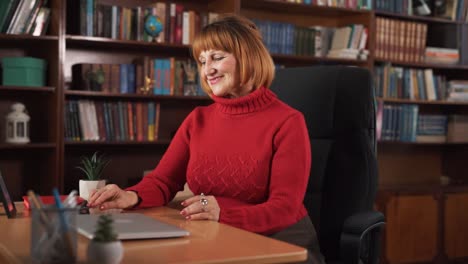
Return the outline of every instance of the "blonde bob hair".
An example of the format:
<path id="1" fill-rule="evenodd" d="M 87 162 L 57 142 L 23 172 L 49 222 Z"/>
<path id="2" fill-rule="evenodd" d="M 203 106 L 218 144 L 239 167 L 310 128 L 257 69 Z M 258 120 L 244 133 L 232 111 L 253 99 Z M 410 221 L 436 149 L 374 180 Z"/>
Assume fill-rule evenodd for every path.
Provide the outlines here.
<path id="1" fill-rule="evenodd" d="M 269 88 L 273 80 L 275 71 L 273 61 L 265 45 L 263 44 L 261 34 L 253 22 L 241 16 L 232 14 L 226 14 L 218 20 L 204 27 L 198 35 L 196 36 L 192 45 L 192 54 L 197 62 L 200 76 L 203 76 L 201 69 L 201 64 L 198 58 L 203 51 L 214 50 L 221 50 L 233 54 L 237 61 L 237 68 L 239 72 L 241 86 L 251 82 L 255 90 L 261 86 Z M 205 78 L 201 78 L 201 83 L 203 90 L 209 94 L 213 94 Z"/>

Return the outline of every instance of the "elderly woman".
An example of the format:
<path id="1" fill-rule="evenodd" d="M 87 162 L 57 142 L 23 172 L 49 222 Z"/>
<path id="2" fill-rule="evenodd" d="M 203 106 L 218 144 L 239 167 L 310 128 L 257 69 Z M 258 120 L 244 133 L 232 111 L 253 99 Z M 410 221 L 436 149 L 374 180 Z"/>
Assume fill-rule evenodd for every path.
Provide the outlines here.
<path id="1" fill-rule="evenodd" d="M 320 253 L 314 228 L 303 203 L 311 164 L 311 151 L 306 125 L 302 114 L 279 100 L 268 88 L 274 77 L 274 63 L 262 41 L 261 35 L 252 22 L 240 16 L 229 15 L 203 28 L 194 41 L 192 48 L 193 57 L 197 60 L 202 87 L 215 102 L 211 105 L 198 107 L 191 112 L 180 126 L 165 154 L 155 169 L 137 184 L 124 190 L 115 185 L 109 185 L 93 193 L 89 200 L 89 205 L 103 210 L 113 208 L 142 208 L 166 205 L 186 183 L 196 195 L 183 201 L 180 214 L 188 220 L 207 220 L 216 221 L 309 248 L 309 262 L 319 263 L 323 261 Z"/>

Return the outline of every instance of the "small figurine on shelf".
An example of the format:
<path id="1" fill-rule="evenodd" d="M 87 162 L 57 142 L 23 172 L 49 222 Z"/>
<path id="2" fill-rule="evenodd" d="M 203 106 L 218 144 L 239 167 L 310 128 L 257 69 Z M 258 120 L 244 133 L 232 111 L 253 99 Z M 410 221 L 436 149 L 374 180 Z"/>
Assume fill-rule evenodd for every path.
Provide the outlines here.
<path id="1" fill-rule="evenodd" d="M 163 30 L 163 26 L 160 19 L 157 16 L 149 14 L 145 19 L 144 28 L 145 32 L 150 36 L 152 37 L 152 41 L 155 42 L 156 42 L 157 38 L 159 35 Z"/>
<path id="2" fill-rule="evenodd" d="M 144 83 L 142 87 L 140 87 L 140 90 L 142 94 L 152 94 L 153 88 L 153 87 L 155 80 L 152 80 L 150 77 L 146 76 L 144 78 Z"/>
<path id="3" fill-rule="evenodd" d="M 29 125 L 30 117 L 27 113 L 24 104 L 20 103 L 14 103 L 11 107 L 12 112 L 9 113 L 6 117 L 6 142 L 11 143 L 22 144 L 30 142 L 29 135 Z"/>
<path id="4" fill-rule="evenodd" d="M 99 216 L 99 218 L 96 229 L 93 239 L 89 242 L 87 250 L 87 254 L 88 262 L 92 263 L 115 264 L 120 263 L 123 257 L 123 248 L 120 240 L 117 239 L 117 235 L 113 228 L 113 220 L 111 214 L 104 214 Z"/>

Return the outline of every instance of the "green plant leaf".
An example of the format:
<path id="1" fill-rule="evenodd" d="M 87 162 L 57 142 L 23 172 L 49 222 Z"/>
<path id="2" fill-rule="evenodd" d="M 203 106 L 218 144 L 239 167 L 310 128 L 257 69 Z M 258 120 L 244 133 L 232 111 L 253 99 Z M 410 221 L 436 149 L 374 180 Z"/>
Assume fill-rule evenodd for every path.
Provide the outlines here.
<path id="1" fill-rule="evenodd" d="M 81 157 L 81 166 L 75 167 L 77 168 L 84 172 L 84 173 L 88 179 L 89 180 L 100 180 L 102 174 L 104 170 L 110 162 L 110 160 L 106 159 L 104 155 L 100 155 L 96 152 L 90 157 L 85 156 Z"/>

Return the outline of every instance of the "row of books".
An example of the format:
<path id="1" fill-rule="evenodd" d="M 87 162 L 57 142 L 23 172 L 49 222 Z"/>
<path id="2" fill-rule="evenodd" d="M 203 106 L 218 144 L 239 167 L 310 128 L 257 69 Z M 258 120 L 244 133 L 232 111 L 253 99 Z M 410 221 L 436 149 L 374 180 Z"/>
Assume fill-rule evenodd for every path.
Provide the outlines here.
<path id="1" fill-rule="evenodd" d="M 50 18 L 50 8 L 46 6 L 47 1 L 39 0 L 0 0 L 0 33 L 15 34 L 30 34 L 36 36 L 40 36 L 45 34 L 47 30 Z"/>
<path id="2" fill-rule="evenodd" d="M 396 13 L 401 14 L 412 15 L 416 14 L 413 11 L 413 0 L 397 0 L 391 1 L 379 0 L 375 0 L 375 10 L 380 11 Z"/>
<path id="3" fill-rule="evenodd" d="M 460 61 L 460 53 L 458 49 L 448 48 L 447 48 L 426 47 L 425 52 L 425 61 L 429 63 L 440 64 L 458 64 Z"/>
<path id="4" fill-rule="evenodd" d="M 435 1 L 429 0 L 396 0 L 392 1 L 384 0 L 376 0 L 375 5 L 375 10 L 407 15 L 415 15 L 436 17 L 459 21 L 467 21 L 467 10 L 468 6 L 467 0 L 439 0 Z"/>
<path id="5" fill-rule="evenodd" d="M 136 141 L 140 142 L 145 141 L 156 141 L 158 137 L 160 110 L 160 104 L 152 102 L 125 102 L 121 101 L 115 102 L 108 102 L 85 100 L 67 100 L 65 106 L 65 141 Z"/>
<path id="6" fill-rule="evenodd" d="M 418 69 L 398 67 L 394 67 L 389 63 L 382 65 L 376 65 L 374 71 L 374 78 L 377 96 L 385 98 L 396 98 L 418 100 L 447 100 L 447 81 L 445 76 L 437 75 L 434 74 L 432 69 Z"/>
<path id="7" fill-rule="evenodd" d="M 355 9 L 372 9 L 372 4 L 373 0 L 282 0 L 286 2 L 297 3 L 311 5 L 324 6 L 337 7 Z"/>
<path id="8" fill-rule="evenodd" d="M 378 105 L 377 122 L 377 136 L 378 140 L 383 141 L 422 142 L 420 143 L 441 143 L 447 141 L 447 123 L 448 117 L 445 115 L 437 115 L 419 114 L 419 109 L 418 105 L 410 104 L 385 104 L 380 101 Z"/>
<path id="9" fill-rule="evenodd" d="M 352 24 L 347 26 L 338 28 L 334 31 L 333 38 L 330 49 L 326 57 L 338 58 L 359 59 L 363 60 L 367 59 L 368 51 L 366 50 L 368 35 L 368 29 L 364 25 L 360 24 Z"/>
<path id="10" fill-rule="evenodd" d="M 285 40 L 293 43 L 287 43 L 294 46 L 291 50 L 295 49 L 293 53 L 281 51 L 277 53 L 284 54 L 292 54 L 300 56 L 310 56 L 325 57 L 328 53 L 334 32 L 334 28 L 317 26 L 311 27 L 300 27 L 296 26 L 294 30 L 294 40 Z M 275 46 L 269 45 L 269 50 L 273 52 Z M 283 45 L 280 45 L 280 49 L 284 47 Z M 281 40 L 283 38 L 277 38 Z M 289 49 L 285 50 L 289 52 Z"/>
<path id="11" fill-rule="evenodd" d="M 427 114 L 423 115 L 419 115 L 418 118 L 417 129 L 416 142 L 427 143 L 442 143 L 447 142 L 447 132 L 448 116 L 444 115 L 432 115 Z"/>
<path id="12" fill-rule="evenodd" d="M 137 76 L 143 76 L 142 88 L 144 86 L 143 93 L 150 93 L 158 95 L 173 95 L 196 96 L 206 96 L 206 94 L 201 88 L 197 65 L 195 61 L 191 60 L 181 60 L 173 57 L 165 58 L 153 58 L 146 56 L 136 59 L 137 71 Z"/>
<path id="13" fill-rule="evenodd" d="M 396 141 L 409 142 L 432 143 L 467 143 L 468 141 L 468 115 L 448 115 L 420 114 L 418 105 L 410 104 L 387 104 L 380 101 L 378 104 L 377 115 L 377 137 L 379 141 Z"/>
<path id="14" fill-rule="evenodd" d="M 205 96 L 206 95 L 199 84 L 197 66 L 193 60 L 180 60 L 173 57 L 167 58 L 157 58 L 143 57 L 134 60 L 134 64 L 76 64 L 72 66 L 72 89 L 77 90 L 100 91 L 98 92 L 117 94 L 143 94 L 166 95 Z"/>
<path id="15" fill-rule="evenodd" d="M 448 89 L 447 100 L 450 101 L 458 101 L 467 102 L 468 100 L 468 81 L 464 80 L 452 80 L 448 82 Z"/>
<path id="16" fill-rule="evenodd" d="M 417 137 L 417 121 L 419 109 L 418 105 L 410 104 L 403 104 L 399 105 L 385 104 L 379 101 L 377 111 L 377 139 L 381 141 L 393 141 L 416 142 Z"/>
<path id="17" fill-rule="evenodd" d="M 74 90 L 97 91 L 107 93 L 118 93 L 125 94 L 127 93 L 132 94 L 136 93 L 139 88 L 141 81 L 137 84 L 136 64 L 90 64 L 86 63 L 84 64 L 74 64 L 72 67 L 72 86 Z M 142 76 L 137 77 L 141 79 Z"/>
<path id="18" fill-rule="evenodd" d="M 447 122 L 448 118 L 447 115 L 433 114 L 421 114 L 418 116 L 417 131 L 417 135 L 434 135 L 445 136 L 447 132 Z"/>
<path id="19" fill-rule="evenodd" d="M 203 26 L 217 19 L 218 14 L 211 12 L 197 12 L 187 9 L 183 4 L 177 3 L 156 2 L 146 6 L 129 7 L 99 4 L 94 0 L 76 0 L 71 3 L 68 13 L 71 21 L 69 30 L 74 34 L 112 38 L 112 39 L 146 41 L 150 42 L 183 44 L 188 45 L 192 42 L 195 35 Z M 145 29 L 145 22 L 149 15 L 155 16 L 162 26 L 162 31 L 154 39 Z"/>
<path id="20" fill-rule="evenodd" d="M 423 62 L 425 59 L 425 51 L 428 26 L 424 23 L 409 21 L 404 21 L 386 18 L 378 17 L 376 19 L 376 32 L 375 55 L 377 59 L 407 62 Z"/>
<path id="21" fill-rule="evenodd" d="M 354 50 L 358 51 L 367 48 L 368 30 L 362 24 L 354 24 L 339 28 L 318 26 L 304 27 L 299 26 L 289 23 L 252 19 L 262 33 L 263 39 L 265 44 L 271 53 L 275 54 L 279 54 L 315 56 L 321 57 L 330 56 L 336 56 L 336 51 L 349 50 Z M 356 53 L 352 58 L 357 59 Z"/>

